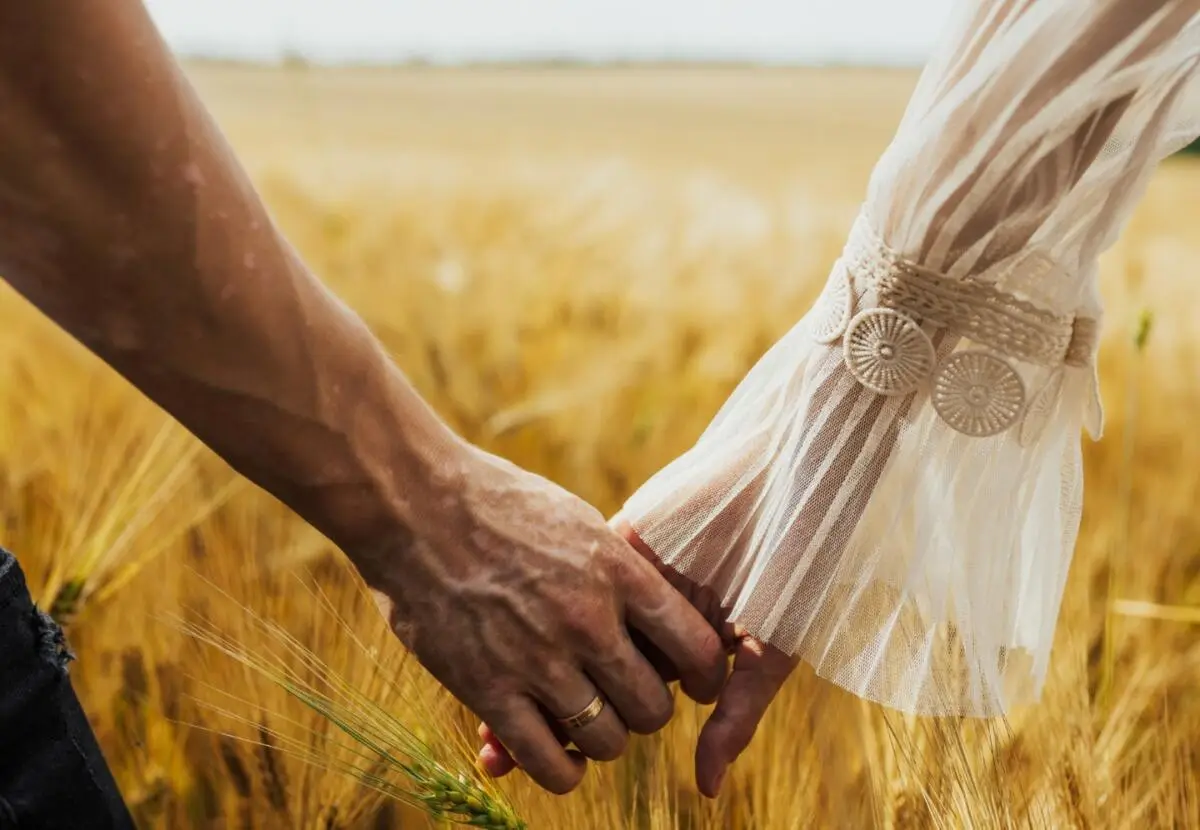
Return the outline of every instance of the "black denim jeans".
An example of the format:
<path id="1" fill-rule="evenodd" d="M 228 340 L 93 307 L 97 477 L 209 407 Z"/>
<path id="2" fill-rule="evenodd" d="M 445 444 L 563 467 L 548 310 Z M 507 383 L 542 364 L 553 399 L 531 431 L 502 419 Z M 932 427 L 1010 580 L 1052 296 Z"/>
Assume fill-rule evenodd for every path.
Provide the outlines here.
<path id="1" fill-rule="evenodd" d="M 0 547 L 0 830 L 131 830 L 134 826 L 71 684 L 66 668 L 71 656 L 60 628 L 33 604 L 21 570 L 14 557 Z"/>

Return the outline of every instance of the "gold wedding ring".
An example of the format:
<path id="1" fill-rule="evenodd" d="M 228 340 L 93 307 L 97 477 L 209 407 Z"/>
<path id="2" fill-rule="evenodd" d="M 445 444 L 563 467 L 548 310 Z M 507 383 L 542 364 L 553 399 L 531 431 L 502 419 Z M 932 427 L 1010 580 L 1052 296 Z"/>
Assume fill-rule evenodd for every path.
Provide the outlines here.
<path id="1" fill-rule="evenodd" d="M 571 729 L 581 728 L 595 721 L 600 715 L 604 708 L 605 703 L 602 697 L 597 694 L 585 708 L 573 716 L 559 719 L 559 723 L 566 728 Z"/>

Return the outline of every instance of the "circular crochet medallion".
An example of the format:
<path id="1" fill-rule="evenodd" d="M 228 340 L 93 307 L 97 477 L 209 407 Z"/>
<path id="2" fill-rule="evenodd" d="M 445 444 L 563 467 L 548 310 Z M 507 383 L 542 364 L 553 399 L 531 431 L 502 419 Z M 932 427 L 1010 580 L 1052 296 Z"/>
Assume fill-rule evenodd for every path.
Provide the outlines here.
<path id="1" fill-rule="evenodd" d="M 956 431 L 974 437 L 988 437 L 1004 431 L 1014 424 L 1021 415 L 1025 400 L 1024 385 L 1019 375 L 1006 361 L 982 351 L 964 351 L 953 355 L 940 366 L 934 379 L 932 403 L 939 416 Z"/>
<path id="2" fill-rule="evenodd" d="M 932 370 L 935 358 L 934 348 L 929 338 L 912 319 L 893 309 L 879 308 L 862 312 L 851 320 L 845 333 L 844 350 L 846 364 L 851 374 L 866 388 L 879 394 L 893 396 L 908 394 L 916 390 Z"/>
<path id="3" fill-rule="evenodd" d="M 810 333 L 814 341 L 824 345 L 832 344 L 844 334 L 853 312 L 853 293 L 849 271 L 843 263 L 839 261 L 811 313 Z"/>

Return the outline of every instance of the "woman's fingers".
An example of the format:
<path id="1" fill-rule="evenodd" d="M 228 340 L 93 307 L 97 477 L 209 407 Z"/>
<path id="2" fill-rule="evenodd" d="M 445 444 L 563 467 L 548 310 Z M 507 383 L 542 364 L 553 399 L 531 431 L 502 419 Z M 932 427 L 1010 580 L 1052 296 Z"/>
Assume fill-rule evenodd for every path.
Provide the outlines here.
<path id="1" fill-rule="evenodd" d="M 493 743 L 489 741 L 480 749 L 477 761 L 479 767 L 488 777 L 499 778 L 503 777 L 517 768 L 516 763 L 498 741 Z"/>
<path id="2" fill-rule="evenodd" d="M 623 538 L 662 573 L 678 591 L 685 595 L 719 633 L 726 650 L 735 655 L 733 670 L 720 693 L 715 709 L 702 731 L 697 749 L 696 762 L 697 784 L 702 793 L 710 797 L 716 796 L 730 764 L 746 749 L 773 699 L 797 664 L 798 660 L 749 636 L 728 621 L 717 596 L 707 588 L 695 585 L 660 562 L 654 552 L 626 520 L 619 516 L 610 523 Z M 639 640 L 639 648 L 647 652 Z"/>
<path id="3" fill-rule="evenodd" d="M 729 767 L 748 746 L 769 706 L 796 665 L 797 660 L 780 651 L 744 636 L 737 649 L 733 671 L 712 715 L 702 730 L 696 754 L 697 786 L 707 797 L 716 797 Z M 478 734 L 484 743 L 480 753 L 480 764 L 489 775 L 500 778 L 518 767 L 515 761 L 489 727 L 481 723 Z"/>
<path id="4" fill-rule="evenodd" d="M 715 799 L 729 766 L 748 746 L 769 706 L 799 660 L 775 648 L 749 637 L 743 637 L 736 652 L 733 670 L 712 714 L 701 731 L 696 754 L 696 768 L 697 786 L 704 795 Z"/>
<path id="5" fill-rule="evenodd" d="M 497 778 L 503 777 L 518 767 L 515 761 L 487 724 L 481 722 L 478 728 L 478 734 L 483 743 L 479 753 L 478 762 L 483 771 L 492 777 Z"/>

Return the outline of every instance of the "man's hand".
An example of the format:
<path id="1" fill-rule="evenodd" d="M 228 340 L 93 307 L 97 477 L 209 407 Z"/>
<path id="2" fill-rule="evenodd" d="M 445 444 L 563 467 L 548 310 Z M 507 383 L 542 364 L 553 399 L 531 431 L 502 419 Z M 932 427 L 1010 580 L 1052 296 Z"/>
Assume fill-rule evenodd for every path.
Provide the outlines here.
<path id="1" fill-rule="evenodd" d="M 769 705 L 797 664 L 796 659 L 739 631 L 727 621 L 718 599 L 709 589 L 693 584 L 659 563 L 654 553 L 627 523 L 619 520 L 615 523 L 617 531 L 683 595 L 704 615 L 721 636 L 726 649 L 735 655 L 733 670 L 720 695 L 715 708 L 702 730 L 696 752 L 696 780 L 700 792 L 713 799 L 717 796 L 729 766 L 748 746 Z M 520 764 L 505 749 L 487 723 L 480 725 L 479 734 L 484 743 L 480 753 L 480 763 L 489 774 L 500 777 Z M 664 680 L 669 681 L 677 676 L 671 656 L 660 654 L 651 646 L 643 647 Z"/>
<path id="2" fill-rule="evenodd" d="M 394 631 L 439 681 L 494 728 L 493 747 L 519 763 L 542 787 L 561 794 L 575 788 L 584 773 L 585 757 L 612 761 L 625 750 L 629 730 L 647 734 L 662 728 L 672 716 L 673 697 L 658 673 L 630 639 L 632 628 L 677 668 L 686 692 L 699 700 L 714 701 L 724 682 L 727 658 L 717 634 L 703 617 L 589 505 L 544 479 L 465 445 L 461 472 L 426 522 L 413 518 L 412 537 L 400 550 L 385 551 L 358 560 L 373 588 L 384 597 Z M 564 730 L 555 722 L 583 710 L 598 693 L 607 702 L 599 717 L 586 727 Z M 563 749 L 567 740 L 579 751 Z"/>
<path id="3" fill-rule="evenodd" d="M 540 784 L 561 793 L 577 785 L 583 760 L 567 753 L 553 735 L 553 718 L 575 715 L 600 692 L 608 701 L 598 720 L 568 735 L 585 756 L 608 759 L 620 754 L 629 729 L 645 732 L 660 728 L 671 715 L 671 695 L 630 639 L 631 627 L 679 666 L 689 692 L 705 700 L 717 696 L 727 667 L 718 636 L 701 616 L 584 503 L 548 482 L 464 444 L 415 391 L 362 321 L 313 275 L 281 234 L 139 0 L 87 2 L 0 2 L 0 273 L 26 298 L 168 412 L 240 472 L 290 506 L 343 550 L 386 603 L 394 629 L 451 692 L 496 726 L 496 734 Z"/>

